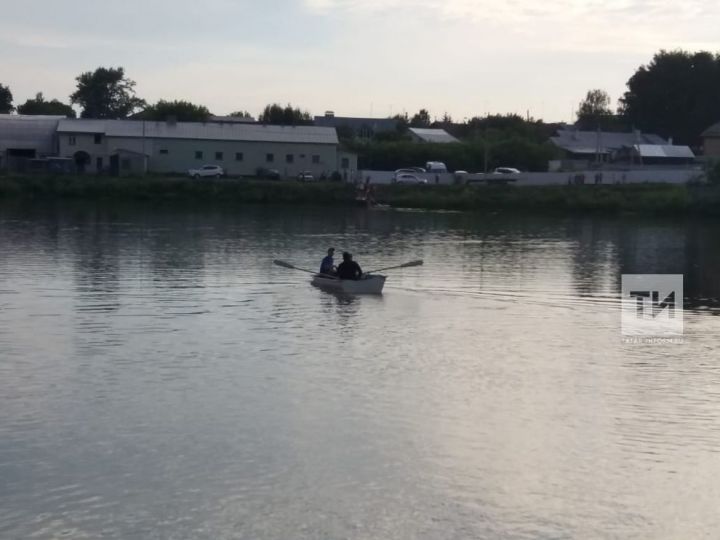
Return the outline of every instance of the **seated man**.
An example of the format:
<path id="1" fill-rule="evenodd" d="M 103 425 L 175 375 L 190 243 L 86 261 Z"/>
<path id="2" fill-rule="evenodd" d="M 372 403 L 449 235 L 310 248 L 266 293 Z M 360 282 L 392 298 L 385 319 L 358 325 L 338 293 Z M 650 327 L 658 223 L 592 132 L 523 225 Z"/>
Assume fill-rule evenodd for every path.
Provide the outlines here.
<path id="1" fill-rule="evenodd" d="M 343 262 L 337 267 L 337 275 L 340 279 L 359 280 L 362 276 L 362 271 L 358 263 L 352 260 L 352 255 L 347 252 L 343 252 Z"/>
<path id="2" fill-rule="evenodd" d="M 319 273 L 323 274 L 334 275 L 336 270 L 334 264 L 334 248 L 328 248 L 327 256 L 322 259 L 321 265 Z"/>

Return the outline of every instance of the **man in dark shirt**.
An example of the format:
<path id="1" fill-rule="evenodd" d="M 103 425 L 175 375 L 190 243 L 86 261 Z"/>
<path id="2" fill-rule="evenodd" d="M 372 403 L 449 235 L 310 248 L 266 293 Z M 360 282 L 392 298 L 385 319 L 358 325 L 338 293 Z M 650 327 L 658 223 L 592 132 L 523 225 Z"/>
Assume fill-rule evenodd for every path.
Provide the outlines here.
<path id="1" fill-rule="evenodd" d="M 337 275 L 340 279 L 359 280 L 362 276 L 362 271 L 358 263 L 352 260 L 352 255 L 347 252 L 343 252 L 343 262 L 337 267 Z"/>
<path id="2" fill-rule="evenodd" d="M 333 258 L 334 254 L 334 248 L 329 248 L 327 254 L 327 256 L 322 260 L 320 269 L 319 273 L 331 275 L 335 273 L 334 260 Z"/>

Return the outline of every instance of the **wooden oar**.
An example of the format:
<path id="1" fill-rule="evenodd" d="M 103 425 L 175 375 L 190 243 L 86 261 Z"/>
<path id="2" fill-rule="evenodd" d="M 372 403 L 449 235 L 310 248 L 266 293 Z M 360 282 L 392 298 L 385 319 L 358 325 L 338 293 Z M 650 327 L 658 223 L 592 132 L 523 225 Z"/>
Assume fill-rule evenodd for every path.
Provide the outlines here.
<path id="1" fill-rule="evenodd" d="M 289 263 L 285 261 L 279 260 L 275 260 L 272 262 L 276 265 L 289 269 L 296 270 L 333 279 L 338 279 L 337 277 L 329 274 L 320 273 L 315 271 L 310 270 L 298 267 Z"/>
<path id="2" fill-rule="evenodd" d="M 401 265 L 389 267 L 382 268 L 367 272 L 364 274 L 372 274 L 377 272 L 396 269 L 407 268 L 411 267 L 420 266 L 424 264 L 424 260 L 415 260 L 417 261 L 412 261 Z"/>

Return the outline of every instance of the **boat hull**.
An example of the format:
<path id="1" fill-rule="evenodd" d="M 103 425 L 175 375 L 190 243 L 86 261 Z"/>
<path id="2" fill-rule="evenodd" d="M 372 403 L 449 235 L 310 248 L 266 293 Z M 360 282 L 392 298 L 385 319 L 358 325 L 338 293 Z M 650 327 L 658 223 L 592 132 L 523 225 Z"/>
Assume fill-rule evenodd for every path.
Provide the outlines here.
<path id="1" fill-rule="evenodd" d="M 317 275 L 311 280 L 312 285 L 331 291 L 349 294 L 381 294 L 385 283 L 386 277 L 381 275 L 372 275 L 364 277 L 359 280 L 341 280 Z"/>

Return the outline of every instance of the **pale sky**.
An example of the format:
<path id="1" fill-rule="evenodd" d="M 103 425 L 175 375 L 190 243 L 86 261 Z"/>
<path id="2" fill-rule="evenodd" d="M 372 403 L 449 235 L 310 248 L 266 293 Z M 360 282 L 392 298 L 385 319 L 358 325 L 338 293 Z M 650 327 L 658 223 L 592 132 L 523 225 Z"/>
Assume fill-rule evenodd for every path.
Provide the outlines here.
<path id="1" fill-rule="evenodd" d="M 423 106 L 438 118 L 447 111 L 456 120 L 488 113 L 526 113 L 550 121 L 568 120 L 588 89 L 601 88 L 609 92 L 614 102 L 624 92 L 626 80 L 659 49 L 720 50 L 720 2 L 705 0 L 495 0 L 65 0 L 39 0 L 29 3 L 0 0 L 0 82 L 11 87 L 17 105 L 41 90 L 47 98 L 67 101 L 79 73 L 103 66 L 124 66 L 129 77 L 137 82 L 137 94 L 151 103 L 159 99 L 186 99 L 206 106 L 217 115 L 244 108 L 255 115 L 269 102 L 291 103 L 318 115 L 329 109 L 341 116 L 384 116 L 405 111 L 411 114 Z"/>

